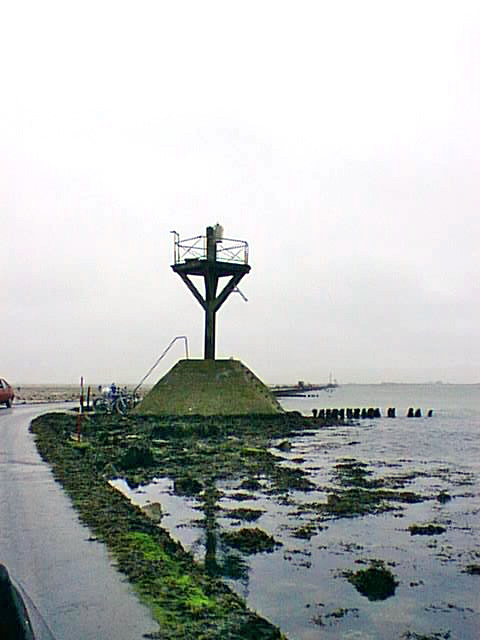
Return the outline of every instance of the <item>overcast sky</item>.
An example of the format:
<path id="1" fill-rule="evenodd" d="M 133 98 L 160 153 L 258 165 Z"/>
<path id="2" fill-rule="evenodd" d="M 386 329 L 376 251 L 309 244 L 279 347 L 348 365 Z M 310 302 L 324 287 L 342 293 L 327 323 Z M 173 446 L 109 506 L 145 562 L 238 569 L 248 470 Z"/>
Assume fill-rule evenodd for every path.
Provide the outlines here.
<path id="1" fill-rule="evenodd" d="M 248 304 L 236 293 L 229 298 L 217 316 L 217 357 L 239 357 L 267 383 L 328 380 L 330 373 L 341 382 L 421 381 L 480 382 L 480 196 L 480 3 L 476 1 L 357 2 L 204 1 L 15 1 L 0 11 L 1 96 L 0 105 L 0 161 L 2 342 L 0 375 L 15 383 L 76 383 L 82 375 L 91 383 L 138 382 L 174 336 L 187 334 L 192 357 L 203 357 L 204 316 L 201 307 L 170 267 L 173 261 L 173 228 L 184 238 L 204 234 L 206 226 L 221 222 L 226 237 L 248 240 L 252 270 L 240 284 Z M 149 381 L 154 382 L 185 353 L 179 342 Z"/>

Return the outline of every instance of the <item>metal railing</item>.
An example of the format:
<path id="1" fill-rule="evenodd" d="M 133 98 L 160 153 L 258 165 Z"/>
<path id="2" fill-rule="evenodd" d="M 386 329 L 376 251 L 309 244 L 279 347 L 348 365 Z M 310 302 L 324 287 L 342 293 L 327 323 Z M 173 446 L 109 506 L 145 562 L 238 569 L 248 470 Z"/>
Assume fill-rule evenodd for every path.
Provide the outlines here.
<path id="1" fill-rule="evenodd" d="M 176 231 L 172 231 L 174 238 L 174 264 L 178 264 L 191 260 L 207 260 L 207 236 L 200 236 L 184 239 L 180 239 L 179 235 Z M 216 241 L 216 248 L 217 260 L 224 262 L 248 264 L 249 254 L 249 247 L 246 241 L 224 238 Z"/>
<path id="2" fill-rule="evenodd" d="M 133 392 L 133 395 L 135 399 L 138 390 L 153 371 L 158 365 L 175 343 L 179 340 L 183 340 L 184 342 L 186 359 L 189 360 L 188 341 L 187 336 L 177 336 L 171 340 L 171 341 L 153 365 L 144 376 L 135 388 Z"/>
<path id="3" fill-rule="evenodd" d="M 244 241 L 224 238 L 221 242 L 217 243 L 217 259 L 218 259 L 224 262 L 232 262 L 248 264 L 249 252 L 248 242 Z"/>

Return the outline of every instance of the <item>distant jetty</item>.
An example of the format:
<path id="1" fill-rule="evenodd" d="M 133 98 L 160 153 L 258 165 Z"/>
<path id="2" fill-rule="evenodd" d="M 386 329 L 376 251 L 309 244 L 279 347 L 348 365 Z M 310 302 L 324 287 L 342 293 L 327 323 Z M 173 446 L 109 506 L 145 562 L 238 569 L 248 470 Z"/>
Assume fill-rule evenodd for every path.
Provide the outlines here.
<path id="1" fill-rule="evenodd" d="M 339 385 L 335 382 L 330 382 L 326 384 L 316 384 L 306 383 L 303 381 L 298 381 L 297 385 L 280 385 L 270 386 L 270 391 L 277 397 L 305 397 L 313 392 L 320 391 L 328 391 L 336 389 Z"/>

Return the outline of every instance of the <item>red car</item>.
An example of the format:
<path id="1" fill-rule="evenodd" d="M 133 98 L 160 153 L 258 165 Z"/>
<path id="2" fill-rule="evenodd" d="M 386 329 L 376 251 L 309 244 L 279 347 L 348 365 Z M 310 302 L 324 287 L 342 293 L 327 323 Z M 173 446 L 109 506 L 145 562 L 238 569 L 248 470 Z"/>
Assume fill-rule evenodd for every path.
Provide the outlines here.
<path id="1" fill-rule="evenodd" d="M 0 378 L 0 404 L 5 404 L 9 408 L 11 407 L 14 397 L 14 391 L 12 387 L 5 380 Z"/>

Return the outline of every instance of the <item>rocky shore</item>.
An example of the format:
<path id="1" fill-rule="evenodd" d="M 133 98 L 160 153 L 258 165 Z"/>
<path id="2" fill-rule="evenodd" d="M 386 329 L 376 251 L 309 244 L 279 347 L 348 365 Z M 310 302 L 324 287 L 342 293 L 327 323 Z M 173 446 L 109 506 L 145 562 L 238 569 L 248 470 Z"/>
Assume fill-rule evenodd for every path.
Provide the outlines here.
<path id="1" fill-rule="evenodd" d="M 82 519 L 90 528 L 95 536 L 107 544 L 120 570 L 125 573 L 142 600 L 151 608 L 153 618 L 160 625 L 160 631 L 154 631 L 147 637 L 165 640 L 181 638 L 188 640 L 281 640 L 285 638 L 278 628 L 246 607 L 244 601 L 226 586 L 216 565 L 198 564 L 151 516 L 135 506 L 109 483 L 112 478 L 123 477 L 132 485 L 146 481 L 160 471 L 166 456 L 163 446 L 169 440 L 171 444 L 172 471 L 177 475 L 177 491 L 182 492 L 203 492 L 205 499 L 205 526 L 209 528 L 215 518 L 218 496 L 211 483 L 213 476 L 204 477 L 196 467 L 187 464 L 185 446 L 189 443 L 195 444 L 199 436 L 207 439 L 220 437 L 226 444 L 232 427 L 229 420 L 220 425 L 217 421 L 158 421 L 106 416 L 84 416 L 78 437 L 77 416 L 51 412 L 34 420 L 31 426 L 40 454 L 52 466 L 55 476 L 70 496 Z M 275 462 L 263 447 L 271 438 L 264 432 L 253 449 L 243 447 L 237 453 L 249 456 L 250 474 L 259 465 L 269 468 L 278 484 L 296 484 L 304 479 L 276 469 Z M 293 427 L 282 420 L 277 423 L 278 433 L 288 433 Z M 240 455 L 234 455 L 230 466 L 240 469 L 244 467 Z M 253 442 L 258 423 L 249 428 Z M 254 543 L 258 546 L 259 536 L 255 535 Z M 212 470 L 212 460 L 209 455 L 209 469 Z M 206 468 L 203 458 L 200 467 Z"/>

